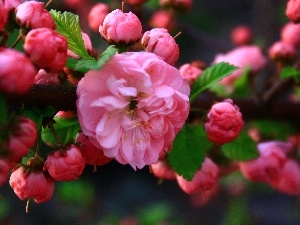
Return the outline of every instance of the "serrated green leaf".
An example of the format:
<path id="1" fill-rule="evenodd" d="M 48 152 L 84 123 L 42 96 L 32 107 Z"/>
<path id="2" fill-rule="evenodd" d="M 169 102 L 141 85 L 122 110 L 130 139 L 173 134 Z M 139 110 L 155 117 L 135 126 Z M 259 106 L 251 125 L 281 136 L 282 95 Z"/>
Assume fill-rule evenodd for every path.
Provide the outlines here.
<path id="1" fill-rule="evenodd" d="M 53 125 L 61 142 L 64 144 L 69 144 L 73 142 L 74 141 L 77 134 L 80 129 L 80 126 L 77 118 L 64 118 L 55 116 L 54 119 L 57 122 Z M 45 143 L 49 143 L 54 146 L 58 144 L 52 132 L 49 128 L 47 128 L 42 130 L 42 139 Z"/>
<path id="2" fill-rule="evenodd" d="M 191 102 L 197 98 L 197 96 L 212 84 L 231 74 L 231 73 L 237 69 L 238 68 L 230 64 L 223 62 L 221 62 L 210 67 L 203 71 L 203 72 L 196 80 L 193 84 L 192 87 L 190 96 L 190 100 Z"/>
<path id="3" fill-rule="evenodd" d="M 64 12 L 64 13 L 51 9 L 50 13 L 56 24 L 56 31 L 67 39 L 69 49 L 82 58 L 92 58 L 88 53 L 85 47 L 84 42 L 82 38 L 82 32 L 79 23 L 79 19 L 78 15 L 76 15 L 70 12 Z"/>
<path id="4" fill-rule="evenodd" d="M 204 160 L 206 151 L 210 149 L 213 144 L 209 142 L 207 138 L 204 130 L 202 126 L 191 126 L 185 125 L 181 131 L 177 135 L 173 143 L 172 148 L 168 155 L 168 159 L 171 166 L 178 174 L 182 176 L 187 180 L 192 180 L 196 172 L 196 171 L 200 169 Z"/>
<path id="5" fill-rule="evenodd" d="M 238 137 L 232 142 L 222 145 L 221 148 L 222 151 L 225 156 L 232 160 L 245 161 L 256 158 L 259 155 L 256 147 L 256 143 L 249 137 L 246 131 L 242 131 Z"/>
<path id="6" fill-rule="evenodd" d="M 293 77 L 294 78 L 299 78 L 300 76 L 300 70 L 298 70 L 291 66 L 286 66 L 288 67 L 285 67 L 281 70 L 280 77 L 284 79 L 285 78 Z"/>

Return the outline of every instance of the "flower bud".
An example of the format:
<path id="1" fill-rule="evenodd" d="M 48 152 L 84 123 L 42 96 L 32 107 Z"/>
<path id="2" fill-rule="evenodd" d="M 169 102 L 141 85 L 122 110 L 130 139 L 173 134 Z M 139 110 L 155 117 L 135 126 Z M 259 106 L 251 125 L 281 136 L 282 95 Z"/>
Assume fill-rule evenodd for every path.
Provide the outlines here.
<path id="1" fill-rule="evenodd" d="M 44 171 L 48 171 L 48 172 L 53 179 L 59 181 L 65 181 L 74 180 L 78 178 L 82 173 L 84 169 L 85 165 L 85 161 L 83 156 L 80 150 L 77 146 L 73 145 L 72 145 L 66 150 L 58 150 L 48 155 L 47 159 L 45 162 L 44 167 Z"/>
<path id="2" fill-rule="evenodd" d="M 290 22 L 285 25 L 284 26 L 281 31 L 281 40 L 283 41 L 291 44 L 296 48 L 300 47 L 300 24 L 294 24 L 291 22 Z"/>
<path id="3" fill-rule="evenodd" d="M 14 11 L 16 7 L 17 9 L 18 5 L 20 5 L 22 2 L 22 0 L 5 0 L 4 2 L 5 6 L 8 10 L 10 13 L 13 9 Z"/>
<path id="4" fill-rule="evenodd" d="M 165 179 L 172 180 L 176 179 L 176 173 L 173 169 L 168 163 L 166 160 L 159 160 L 159 161 L 155 163 L 150 165 L 151 171 L 155 177 Z"/>
<path id="5" fill-rule="evenodd" d="M 33 1 L 26 1 L 18 5 L 18 6 L 15 11 L 16 15 L 16 21 L 22 26 L 23 26 L 28 29 L 33 29 L 45 27 L 46 28 L 55 29 L 56 26 L 54 21 L 49 12 L 44 8 L 44 4 L 43 2 Z"/>
<path id="6" fill-rule="evenodd" d="M 297 49 L 291 44 L 287 42 L 279 41 L 277 42 L 276 42 L 270 47 L 268 52 L 269 56 L 273 61 L 280 62 L 290 62 L 296 59 L 297 53 Z"/>
<path id="7" fill-rule="evenodd" d="M 31 88 L 34 83 L 34 78 L 37 72 L 34 66 L 29 59 L 22 53 L 12 49 L 6 48 L 0 48 L 0 92 L 19 94 L 23 94 L 27 92 Z"/>
<path id="8" fill-rule="evenodd" d="M 52 85 L 60 85 L 59 74 L 57 73 L 53 73 L 47 72 L 43 69 L 40 69 L 35 77 L 35 81 L 34 82 L 35 84 Z"/>
<path id="9" fill-rule="evenodd" d="M 8 17 L 8 9 L 6 8 L 4 3 L 0 2 L 0 13 L 1 11 L 0 16 L 0 33 L 2 30 L 6 25 Z"/>
<path id="10" fill-rule="evenodd" d="M 196 67 L 191 65 L 191 64 L 188 63 L 183 65 L 179 68 L 179 71 L 184 78 L 186 78 L 190 86 L 191 85 L 192 85 L 197 78 L 197 77 L 201 75 L 202 71 L 203 70 L 201 70 Z"/>
<path id="11" fill-rule="evenodd" d="M 171 65 L 175 64 L 179 57 L 179 48 L 174 38 L 169 34 L 167 29 L 161 28 L 155 28 L 151 30 L 146 32 L 145 32 L 142 38 L 141 42 L 143 46 L 147 52 L 152 52 L 161 57 L 163 60 Z"/>
<path id="12" fill-rule="evenodd" d="M 183 191 L 188 194 L 194 194 L 200 191 L 205 192 L 215 187 L 216 184 L 218 180 L 219 174 L 219 169 L 217 165 L 210 159 L 206 157 L 204 161 L 200 170 L 198 170 L 194 176 L 194 178 L 190 181 L 185 180 L 182 176 L 177 175 L 177 180 L 178 184 Z"/>
<path id="13" fill-rule="evenodd" d="M 104 19 L 110 11 L 110 9 L 108 5 L 104 3 L 100 2 L 96 4 L 95 4 L 90 11 L 88 15 L 88 22 L 89 26 L 93 31 L 98 32 L 99 30 L 99 26 L 103 23 Z"/>
<path id="14" fill-rule="evenodd" d="M 16 195 L 22 200 L 29 198 L 33 198 L 35 202 L 39 203 L 48 201 L 52 198 L 54 191 L 55 184 L 53 180 L 47 173 L 40 171 L 29 171 L 22 166 L 12 172 L 9 182 L 10 185 L 13 189 Z"/>
<path id="15" fill-rule="evenodd" d="M 287 3 L 286 9 L 285 13 L 288 18 L 293 22 L 295 23 L 299 23 L 300 21 L 300 1 L 298 0 L 289 0 Z"/>
<path id="16" fill-rule="evenodd" d="M 241 25 L 236 27 L 231 31 L 231 35 L 230 33 L 232 43 L 233 43 L 237 46 L 249 44 L 252 42 L 253 37 L 253 33 L 250 27 L 249 27 L 245 25 Z"/>
<path id="17" fill-rule="evenodd" d="M 24 46 L 23 46 L 25 51 L 29 56 L 31 60 L 38 68 L 46 70 L 48 72 L 58 72 L 62 71 L 66 63 L 67 57 L 67 42 L 66 38 L 60 35 L 55 31 L 51 29 L 47 28 L 39 28 L 30 31 L 26 36 Z"/>
<path id="18" fill-rule="evenodd" d="M 4 159 L 0 159 L 0 187 L 7 181 L 8 175 L 10 168 L 10 163 L 9 163 L 5 160 Z"/>
<path id="19" fill-rule="evenodd" d="M 150 19 L 149 24 L 151 28 L 164 28 L 170 31 L 175 27 L 175 22 L 174 15 L 171 11 L 161 10 L 156 10 L 152 15 Z"/>
<path id="20" fill-rule="evenodd" d="M 207 119 L 205 125 L 205 130 L 209 140 L 219 145 L 221 145 L 232 141 L 238 136 L 241 131 L 243 127 L 244 123 L 243 119 L 238 107 L 234 105 L 232 99 L 226 99 L 225 101 L 214 104 L 207 115 Z"/>
<path id="21" fill-rule="evenodd" d="M 142 25 L 139 19 L 136 15 L 131 12 L 127 13 L 123 13 L 121 10 L 117 9 L 107 15 L 104 20 L 102 25 L 99 26 L 99 31 L 103 39 L 104 39 L 110 44 L 114 44 L 123 46 L 130 45 L 134 44 L 140 40 L 142 36 Z"/>

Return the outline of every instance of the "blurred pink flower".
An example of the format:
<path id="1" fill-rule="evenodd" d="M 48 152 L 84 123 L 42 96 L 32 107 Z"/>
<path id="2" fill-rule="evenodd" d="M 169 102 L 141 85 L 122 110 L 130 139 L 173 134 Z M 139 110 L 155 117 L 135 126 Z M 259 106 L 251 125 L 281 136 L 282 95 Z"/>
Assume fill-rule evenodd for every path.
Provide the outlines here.
<path id="1" fill-rule="evenodd" d="M 294 60 L 295 59 L 296 59 L 297 54 L 297 50 L 295 46 L 287 42 L 282 41 L 278 41 L 274 43 L 273 43 L 269 49 L 268 52 L 270 58 L 274 61 L 285 62 L 285 61 L 289 62 Z"/>
<path id="2" fill-rule="evenodd" d="M 162 159 L 157 162 L 150 165 L 151 171 L 155 177 L 163 179 L 166 179 L 171 180 L 176 179 L 176 173 L 172 167 L 170 166 L 166 160 L 165 160 Z"/>
<path id="3" fill-rule="evenodd" d="M 103 23 L 104 19 L 110 11 L 110 7 L 105 3 L 100 2 L 96 4 L 91 8 L 91 9 L 88 15 L 88 22 L 89 26 L 93 31 L 98 32 L 99 30 L 99 26 Z"/>
<path id="4" fill-rule="evenodd" d="M 287 17 L 292 21 L 295 23 L 299 23 L 300 21 L 300 1 L 298 0 L 289 0 L 287 3 L 286 10 L 285 12 Z"/>
<path id="5" fill-rule="evenodd" d="M 9 162 L 5 160 L 0 158 L 0 188 L 8 179 L 8 174 L 11 167 L 10 163 Z"/>
<path id="6" fill-rule="evenodd" d="M 300 46 L 300 24 L 295 24 L 291 22 L 289 22 L 284 25 L 281 31 L 281 40 L 285 42 L 289 43 L 295 47 L 295 48 L 299 48 Z"/>
<path id="7" fill-rule="evenodd" d="M 246 25 L 240 25 L 233 28 L 230 34 L 231 40 L 236 46 L 239 46 L 249 44 L 252 42 L 253 37 L 253 33 L 251 28 Z"/>
<path id="8" fill-rule="evenodd" d="M 150 18 L 149 23 L 150 27 L 153 28 L 164 28 L 170 31 L 174 28 L 176 23 L 174 13 L 170 12 L 172 11 L 162 10 L 156 10 L 152 15 Z"/>
<path id="9" fill-rule="evenodd" d="M 188 63 L 181 65 L 179 69 L 179 70 L 182 76 L 188 81 L 189 85 L 192 85 L 193 83 L 197 78 L 197 77 L 201 75 L 202 72 L 203 71 L 198 68 Z"/>
<path id="10" fill-rule="evenodd" d="M 77 109 L 79 120 L 83 133 L 90 137 L 91 142 L 97 147 L 102 148 L 104 153 L 107 157 L 114 158 L 122 164 L 130 164 L 134 169 L 138 168 L 142 168 L 146 165 L 157 162 L 162 151 L 169 147 L 184 124 L 189 112 L 189 100 L 188 96 L 190 92 L 189 85 L 185 82 L 177 69 L 164 62 L 154 54 L 146 52 L 136 52 L 134 53 L 128 53 L 118 54 L 114 56 L 102 67 L 100 71 L 90 71 L 80 81 L 77 88 Z"/>
<path id="11" fill-rule="evenodd" d="M 6 25 L 8 17 L 8 10 L 5 5 L 4 3 L 0 2 L 0 13 L 1 11 L 0 16 L 0 33 L 2 30 Z"/>

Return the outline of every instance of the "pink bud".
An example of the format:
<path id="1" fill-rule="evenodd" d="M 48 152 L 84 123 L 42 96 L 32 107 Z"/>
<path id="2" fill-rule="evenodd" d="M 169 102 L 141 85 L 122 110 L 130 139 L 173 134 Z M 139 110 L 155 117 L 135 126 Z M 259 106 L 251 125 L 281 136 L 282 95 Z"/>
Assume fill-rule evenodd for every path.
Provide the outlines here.
<path id="1" fill-rule="evenodd" d="M 45 27 L 46 28 L 55 29 L 56 26 L 54 21 L 49 12 L 44 8 L 44 4 L 43 2 L 31 1 L 26 1 L 18 5 L 18 6 L 15 11 L 16 13 L 16 19 L 19 24 L 29 29 L 33 29 Z"/>
<path id="2" fill-rule="evenodd" d="M 82 133 L 81 133 L 77 135 L 76 140 L 80 145 L 80 149 L 82 150 L 83 156 L 84 154 L 86 164 L 95 165 L 100 166 L 105 164 L 111 161 L 112 159 L 105 156 L 102 149 L 95 147 L 90 141 L 88 137 Z"/>
<path id="3" fill-rule="evenodd" d="M 136 15 L 131 12 L 127 13 L 123 13 L 121 10 L 117 9 L 107 15 L 104 20 L 102 25 L 99 26 L 99 31 L 103 39 L 105 39 L 109 44 L 124 45 L 130 45 L 134 44 L 140 40 L 142 36 L 142 25 L 139 19 Z"/>
<path id="4" fill-rule="evenodd" d="M 107 4 L 100 2 L 96 4 L 95 4 L 90 11 L 88 15 L 88 22 L 89 26 L 93 31 L 98 32 L 99 30 L 99 26 L 103 23 L 104 19 L 109 12 L 110 10 L 109 6 Z"/>
<path id="5" fill-rule="evenodd" d="M 5 160 L 4 159 L 0 159 L 0 186 L 1 186 L 7 181 L 8 175 L 10 168 L 10 163 L 9 163 Z"/>
<path id="6" fill-rule="evenodd" d="M 0 13 L 1 11 L 0 16 L 0 33 L 2 30 L 6 25 L 8 17 L 8 9 L 6 8 L 4 3 L 0 2 Z"/>
<path id="7" fill-rule="evenodd" d="M 299 23 L 300 21 L 300 1 L 298 0 L 289 0 L 287 3 L 286 12 L 285 10 L 286 15 L 291 21 L 295 23 Z"/>
<path id="8" fill-rule="evenodd" d="M 148 0 L 125 0 L 125 2 L 131 5 L 141 5 Z"/>
<path id="9" fill-rule="evenodd" d="M 288 160 L 287 160 L 282 169 L 276 178 L 272 179 L 269 184 L 270 184 L 270 186 L 279 191 L 287 194 L 294 195 L 300 195 L 300 166 L 299 164 L 296 160 L 290 159 Z"/>
<path id="10" fill-rule="evenodd" d="M 35 84 L 52 85 L 60 85 L 59 73 L 53 73 L 49 72 L 49 73 L 44 70 L 45 69 L 40 69 L 35 77 L 35 81 L 34 82 Z"/>
<path id="11" fill-rule="evenodd" d="M 292 44 L 293 46 L 297 48 L 300 47 L 300 24 L 293 24 L 292 22 L 288 22 L 290 23 L 285 24 L 281 31 L 281 40 L 288 43 Z"/>
<path id="12" fill-rule="evenodd" d="M 236 27 L 231 31 L 230 37 L 231 35 L 231 40 L 234 44 L 238 46 L 243 45 L 250 44 L 252 41 L 253 37 L 253 33 L 251 28 L 245 25 L 241 25 Z"/>
<path id="13" fill-rule="evenodd" d="M 155 163 L 150 165 L 151 171 L 155 177 L 165 179 L 171 180 L 176 179 L 176 174 L 172 167 L 170 166 L 166 160 L 159 160 L 159 161 Z"/>
<path id="14" fill-rule="evenodd" d="M 4 1 L 5 7 L 9 10 L 7 11 L 11 11 L 15 9 L 19 5 L 22 3 L 22 0 L 6 0 Z"/>
<path id="15" fill-rule="evenodd" d="M 167 29 L 161 28 L 155 28 L 151 30 L 146 32 L 145 32 L 142 38 L 141 42 L 143 46 L 147 52 L 152 52 L 161 57 L 163 60 L 171 65 L 175 64 L 179 57 L 179 48 L 175 40 L 169 33 Z"/>
<path id="16" fill-rule="evenodd" d="M 67 42 L 66 38 L 60 35 L 55 31 L 51 29 L 47 28 L 39 28 L 30 31 L 27 35 L 25 39 L 24 48 L 25 51 L 29 56 L 31 60 L 38 68 L 43 69 L 49 72 L 61 72 L 66 63 L 67 57 Z"/>
<path id="17" fill-rule="evenodd" d="M 233 141 L 239 134 L 243 128 L 244 122 L 242 118 L 242 114 L 240 112 L 238 106 L 234 105 L 232 99 L 227 99 L 221 102 L 214 104 L 207 115 L 207 119 L 205 125 L 205 130 L 207 134 L 209 140 L 219 145 L 221 145 Z"/>
<path id="18" fill-rule="evenodd" d="M 73 145 L 72 145 L 66 150 L 59 150 L 52 153 L 48 155 L 47 159 L 45 162 L 44 167 L 44 171 L 48 171 L 50 175 L 54 180 L 61 181 L 65 181 L 74 180 L 78 178 L 82 173 L 84 169 L 85 165 L 85 161 L 83 156 L 80 150 L 77 146 Z"/>
<path id="19" fill-rule="evenodd" d="M 55 185 L 53 180 L 47 173 L 35 171 L 29 172 L 24 167 L 20 167 L 13 171 L 10 177 L 9 183 L 12 188 L 17 196 L 22 200 L 29 198 L 33 198 L 35 202 L 39 203 L 48 201 L 52 198 L 54 190 Z"/>
<path id="20" fill-rule="evenodd" d="M 269 182 L 272 178 L 277 177 L 283 166 L 286 161 L 286 154 L 291 150 L 292 146 L 291 144 L 285 142 L 273 141 L 261 143 L 257 145 L 259 153 L 259 157 L 253 160 L 248 161 L 239 163 L 242 174 L 249 180 L 256 182 Z"/>
<path id="21" fill-rule="evenodd" d="M 188 63 L 183 65 L 179 68 L 179 71 L 184 78 L 186 78 L 189 84 L 190 85 L 194 84 L 193 83 L 197 78 L 197 77 L 201 75 L 202 71 L 203 70 L 201 70 L 196 67 L 191 65 L 191 64 Z"/>
<path id="22" fill-rule="evenodd" d="M 217 165 L 210 159 L 207 156 L 204 161 L 200 170 L 198 170 L 194 176 L 194 178 L 190 181 L 185 180 L 182 176 L 177 175 L 177 181 L 180 187 L 185 193 L 190 194 L 194 194 L 200 191 L 205 192 L 213 188 L 216 184 L 218 180 L 219 174 L 219 169 Z"/>
<path id="23" fill-rule="evenodd" d="M 279 41 L 277 42 L 275 42 L 269 49 L 269 56 L 273 61 L 277 61 L 281 62 L 285 61 L 289 62 L 294 60 L 296 58 L 297 54 L 297 49 L 291 44 L 287 42 Z"/>
<path id="24" fill-rule="evenodd" d="M 150 19 L 149 24 L 151 28 L 164 28 L 168 30 L 169 31 L 173 30 L 173 29 L 175 26 L 175 22 L 174 15 L 171 11 L 161 10 L 156 10 L 152 15 Z"/>
<path id="25" fill-rule="evenodd" d="M 31 88 L 34 83 L 34 78 L 37 72 L 34 66 L 29 59 L 22 53 L 12 49 L 6 48 L 0 48 L 0 91 L 2 92 L 19 94 L 23 94 L 27 92 Z"/>

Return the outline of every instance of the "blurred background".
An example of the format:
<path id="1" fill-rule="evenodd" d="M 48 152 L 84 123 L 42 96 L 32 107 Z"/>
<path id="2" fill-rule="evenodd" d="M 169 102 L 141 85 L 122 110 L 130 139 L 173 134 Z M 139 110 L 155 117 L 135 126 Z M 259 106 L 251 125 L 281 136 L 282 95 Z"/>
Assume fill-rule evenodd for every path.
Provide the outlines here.
<path id="1" fill-rule="evenodd" d="M 271 189 L 266 185 L 247 182 L 239 173 L 234 173 L 220 180 L 219 186 L 210 196 L 206 196 L 201 193 L 189 196 L 180 189 L 176 182 L 166 180 L 159 184 L 157 179 L 149 171 L 149 167 L 136 171 L 129 166 L 121 165 L 115 162 L 99 167 L 97 172 L 93 172 L 93 167 L 88 165 L 79 180 L 71 182 L 57 182 L 53 199 L 46 203 L 37 204 L 31 200 L 29 207 L 29 214 L 25 213 L 26 201 L 20 201 L 8 184 L 0 187 L 0 225 L 63 225 L 67 224 L 78 225 L 137 225 L 262 225 L 300 225 L 300 203 L 298 198 L 285 195 Z M 279 39 L 281 27 L 288 21 L 284 13 L 287 0 L 194 0 L 191 10 L 186 13 L 179 14 L 176 20 L 176 28 L 172 31 L 174 35 L 180 31 L 183 33 L 176 39 L 180 47 L 180 58 L 176 66 L 198 59 L 210 64 L 217 53 L 226 52 L 234 47 L 230 40 L 230 32 L 236 26 L 243 24 L 250 26 L 253 30 L 256 43 L 265 50 L 275 41 Z M 97 1 L 86 0 L 82 1 L 78 0 L 58 1 L 51 3 L 52 8 L 63 11 L 67 10 L 79 14 L 83 31 L 91 35 L 94 47 L 99 52 L 103 51 L 107 45 L 101 39 L 100 35 L 89 30 L 85 17 L 91 8 Z M 149 0 L 139 11 L 146 31 L 148 26 L 147 20 L 158 7 L 158 1 Z M 120 8 L 122 1 L 101 1 L 108 3 L 113 7 Z M 125 10 L 137 10 L 125 4 Z"/>

